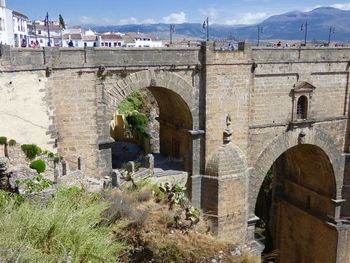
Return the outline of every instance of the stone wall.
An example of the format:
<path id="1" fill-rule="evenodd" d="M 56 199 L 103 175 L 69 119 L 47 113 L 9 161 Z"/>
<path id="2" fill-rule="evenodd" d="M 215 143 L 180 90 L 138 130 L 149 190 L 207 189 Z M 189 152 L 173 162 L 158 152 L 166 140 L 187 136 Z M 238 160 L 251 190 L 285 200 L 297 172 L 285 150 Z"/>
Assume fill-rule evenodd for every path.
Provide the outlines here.
<path id="1" fill-rule="evenodd" d="M 190 150 L 189 166 L 195 176 L 188 181 L 193 182 L 192 198 L 209 212 L 214 211 L 211 215 L 217 227 L 217 233 L 224 235 L 235 231 L 234 241 L 245 235 L 248 217 L 252 216 L 258 190 L 267 171 L 283 152 L 299 144 L 302 136 L 303 143 L 315 145 L 324 150 L 333 168 L 335 184 L 335 203 L 341 203 L 342 198 L 350 196 L 349 162 L 347 154 L 350 143 L 348 118 L 349 110 L 349 65 L 350 49 L 340 48 L 290 48 L 286 49 L 252 48 L 246 45 L 235 51 L 216 51 L 211 43 L 204 43 L 201 48 L 119 49 L 108 48 L 62 49 L 53 48 L 33 49 L 12 49 L 2 46 L 0 50 L 0 111 L 0 134 L 16 139 L 19 143 L 34 143 L 49 149 L 57 145 L 58 152 L 66 158 L 72 169 L 77 168 L 78 157 L 83 157 L 86 162 L 86 175 L 93 177 L 104 177 L 111 173 L 111 159 L 109 125 L 116 107 L 132 92 L 147 87 L 156 98 L 160 109 L 160 120 L 163 125 L 163 146 L 173 139 L 180 141 L 180 154 L 183 158 Z M 216 177 L 210 174 L 210 162 L 222 147 L 223 132 L 227 125 L 226 118 L 231 116 L 232 143 L 247 166 L 239 175 L 232 170 L 218 172 Z M 308 89 L 308 114 L 306 120 L 296 120 L 296 89 Z M 348 200 L 343 206 L 342 215 L 350 217 Z M 338 217 L 340 207 L 334 207 L 333 217 Z M 227 156 L 226 163 L 231 163 L 233 156 Z M 332 230 L 327 237 L 335 240 Z M 168 154 L 172 152 L 171 147 L 165 147 Z M 292 219 L 294 225 L 301 217 Z M 295 192 L 293 186 L 289 185 L 290 191 Z M 326 201 L 322 200 L 327 208 L 331 212 Z M 237 206 L 232 205 L 233 200 Z"/>
<path id="2" fill-rule="evenodd" d="M 43 71 L 22 71 L 18 72 L 4 72 L 0 73 L 0 124 L 0 136 L 5 136 L 9 139 L 14 139 L 20 143 L 33 143 L 38 145 L 43 148 L 53 151 L 55 139 L 49 132 L 52 128 L 53 122 L 51 118 L 52 112 L 47 101 L 47 90 L 46 86 L 48 81 Z"/>

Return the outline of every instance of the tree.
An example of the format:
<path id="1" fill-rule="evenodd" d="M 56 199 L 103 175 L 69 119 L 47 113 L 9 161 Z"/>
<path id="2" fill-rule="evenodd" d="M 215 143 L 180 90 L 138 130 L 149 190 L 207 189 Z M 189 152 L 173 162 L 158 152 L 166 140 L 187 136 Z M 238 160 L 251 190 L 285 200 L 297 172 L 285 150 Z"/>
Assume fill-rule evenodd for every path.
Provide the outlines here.
<path id="1" fill-rule="evenodd" d="M 60 27 L 63 27 L 61 28 L 66 29 L 65 21 L 64 20 L 61 14 L 59 14 L 59 23 Z"/>

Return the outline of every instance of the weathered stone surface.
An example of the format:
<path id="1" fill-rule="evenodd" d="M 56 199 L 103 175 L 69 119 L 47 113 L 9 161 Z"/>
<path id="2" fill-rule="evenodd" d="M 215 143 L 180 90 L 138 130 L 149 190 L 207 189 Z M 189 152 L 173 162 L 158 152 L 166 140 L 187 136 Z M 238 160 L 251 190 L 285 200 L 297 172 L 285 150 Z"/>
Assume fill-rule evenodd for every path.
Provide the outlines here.
<path id="1" fill-rule="evenodd" d="M 349 66 L 350 48 L 288 48 L 284 49 L 252 48 L 244 44 L 236 51 L 224 52 L 214 51 L 212 43 L 204 43 L 201 48 L 181 49 L 49 49 L 35 50 L 2 48 L 0 92 L 5 95 L 0 98 L 0 135 L 12 137 L 21 143 L 35 143 L 48 149 L 56 149 L 64 157 L 73 173 L 79 168 L 79 157 L 84 157 L 86 176 L 102 179 L 91 183 L 99 188 L 104 178 L 112 173 L 109 126 L 114 111 L 121 101 L 134 91 L 148 87 L 159 104 L 160 152 L 182 161 L 184 169 L 194 176 L 190 181 L 191 199 L 211 213 L 217 234 L 223 236 L 232 234 L 232 239 L 241 242 L 243 238 L 253 236 L 247 226 L 248 220 L 254 218 L 254 208 L 259 189 L 266 173 L 281 155 L 300 145 L 311 145 L 316 148 L 306 149 L 301 155 L 310 157 L 307 152 L 316 152 L 322 162 L 330 164 L 332 183 L 327 179 L 327 186 L 334 190 L 332 196 L 324 195 L 314 179 L 319 177 L 312 171 L 313 179 L 308 178 L 306 187 L 301 181 L 294 182 L 284 181 L 288 194 L 304 207 L 303 212 L 291 213 L 292 209 L 285 205 L 287 211 L 279 217 L 286 218 L 282 226 L 302 224 L 309 236 L 297 235 L 301 232 L 295 232 L 293 237 L 306 242 L 311 238 L 306 226 L 320 226 L 318 230 L 333 242 L 329 247 L 338 250 L 336 259 L 330 254 L 331 262 L 345 262 L 350 259 L 349 236 L 347 227 L 338 222 L 350 218 L 350 162 L 348 156 L 350 142 L 348 118 L 349 112 Z M 295 121 L 297 97 L 293 93 L 301 82 L 313 87 L 312 93 L 307 94 L 307 119 Z M 323 223 L 317 223 L 317 216 L 310 217 L 303 215 L 307 207 L 315 208 L 318 202 L 318 208 L 338 227 L 328 231 Z M 230 116 L 232 124 L 227 133 L 233 135 L 231 141 L 239 151 L 228 148 L 222 148 L 223 132 L 227 127 L 226 116 Z M 303 160 L 288 154 L 298 165 L 303 166 Z M 341 206 L 335 205 L 331 199 L 338 200 L 347 199 Z M 105 69 L 101 77 L 96 73 L 102 64 Z M 295 173 L 294 165 L 289 165 L 286 170 Z M 282 245 L 293 247 L 287 240 Z M 46 76 L 46 68 L 50 68 L 50 74 Z M 291 256 L 288 260 L 301 261 Z M 311 166 L 315 170 L 316 158 Z M 68 175 L 67 180 L 76 180 Z M 299 134 L 305 134 L 301 141 Z"/>

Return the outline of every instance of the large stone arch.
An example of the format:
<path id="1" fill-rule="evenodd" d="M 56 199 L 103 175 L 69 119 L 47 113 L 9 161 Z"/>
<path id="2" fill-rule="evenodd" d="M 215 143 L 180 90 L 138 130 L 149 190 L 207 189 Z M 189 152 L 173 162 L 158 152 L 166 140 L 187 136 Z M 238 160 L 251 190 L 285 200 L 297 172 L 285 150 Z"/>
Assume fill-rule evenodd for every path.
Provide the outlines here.
<path id="1" fill-rule="evenodd" d="M 192 149 L 192 139 L 191 131 L 199 129 L 199 94 L 198 89 L 190 84 L 178 74 L 174 72 L 161 70 L 143 70 L 126 75 L 119 74 L 115 79 L 111 73 L 111 78 L 107 79 L 109 77 L 99 79 L 97 83 L 97 92 L 100 92 L 99 96 L 100 100 L 97 115 L 97 122 L 99 138 L 98 142 L 100 151 L 99 167 L 104 167 L 105 172 L 111 171 L 110 150 L 108 145 L 113 141 L 109 133 L 109 124 L 116 108 L 123 100 L 133 92 L 145 88 L 149 89 L 156 99 L 158 103 L 161 113 L 163 107 L 167 112 L 165 116 L 167 120 L 174 118 L 174 123 L 170 123 L 169 127 L 171 126 L 179 132 L 185 135 L 186 142 L 182 143 L 179 138 L 177 142 L 181 143 L 180 150 L 182 158 L 186 154 L 186 162 L 188 162 L 189 171 L 194 168 L 192 157 L 193 151 L 200 151 L 200 149 Z M 179 117 L 176 121 L 177 115 L 176 109 L 181 110 L 184 114 L 182 120 L 186 120 L 182 123 Z M 173 116 L 169 113 L 173 107 Z M 162 141 L 168 143 L 166 139 Z M 185 148 L 189 148 L 188 152 Z"/>
<path id="2" fill-rule="evenodd" d="M 289 149 L 300 144 L 300 140 L 299 135 L 301 131 L 297 129 L 286 132 L 272 140 L 270 144 L 262 151 L 250 171 L 249 186 L 249 211 L 250 215 L 254 215 L 254 209 L 259 190 L 261 186 L 265 176 L 272 165 L 278 158 L 278 157 Z M 317 146 L 324 151 L 324 152 L 328 157 L 333 168 L 335 184 L 335 192 L 336 194 L 335 199 L 341 199 L 341 193 L 343 181 L 343 168 L 344 159 L 341 153 L 341 145 L 336 144 L 332 137 L 320 130 L 315 128 L 316 129 L 308 129 L 304 138 L 303 144 L 309 144 Z"/>

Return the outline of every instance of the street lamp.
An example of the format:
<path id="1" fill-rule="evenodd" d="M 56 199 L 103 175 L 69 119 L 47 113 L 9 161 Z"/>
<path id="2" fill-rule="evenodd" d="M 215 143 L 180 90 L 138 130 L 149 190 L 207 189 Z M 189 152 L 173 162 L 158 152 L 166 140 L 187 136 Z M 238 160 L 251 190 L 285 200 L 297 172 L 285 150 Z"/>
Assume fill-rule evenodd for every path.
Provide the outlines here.
<path id="1" fill-rule="evenodd" d="M 328 46 L 329 44 L 330 46 L 331 39 L 331 35 L 334 34 L 335 34 L 335 27 L 333 26 L 332 28 L 332 25 L 329 29 Z"/>
<path id="2" fill-rule="evenodd" d="M 305 30 L 304 28 L 304 24 L 301 25 L 301 31 L 304 31 L 305 32 L 304 41 L 304 46 L 306 46 L 307 40 L 308 28 L 308 24 L 306 20 L 305 25 Z"/>
<path id="3" fill-rule="evenodd" d="M 203 29 L 206 29 L 206 41 L 209 41 L 209 17 L 207 17 L 207 18 L 203 23 Z"/>
<path id="4" fill-rule="evenodd" d="M 170 45 L 172 45 L 173 41 L 173 34 L 175 31 L 175 25 L 171 24 L 170 25 Z"/>
<path id="5" fill-rule="evenodd" d="M 263 32 L 263 27 L 262 26 L 258 26 L 258 39 L 257 46 L 261 45 L 260 44 L 260 34 L 264 33 Z"/>
<path id="6" fill-rule="evenodd" d="M 49 21 L 49 16 L 48 11 L 45 18 L 45 25 L 47 26 L 48 40 L 48 46 L 51 47 L 51 40 L 50 36 Z"/>

